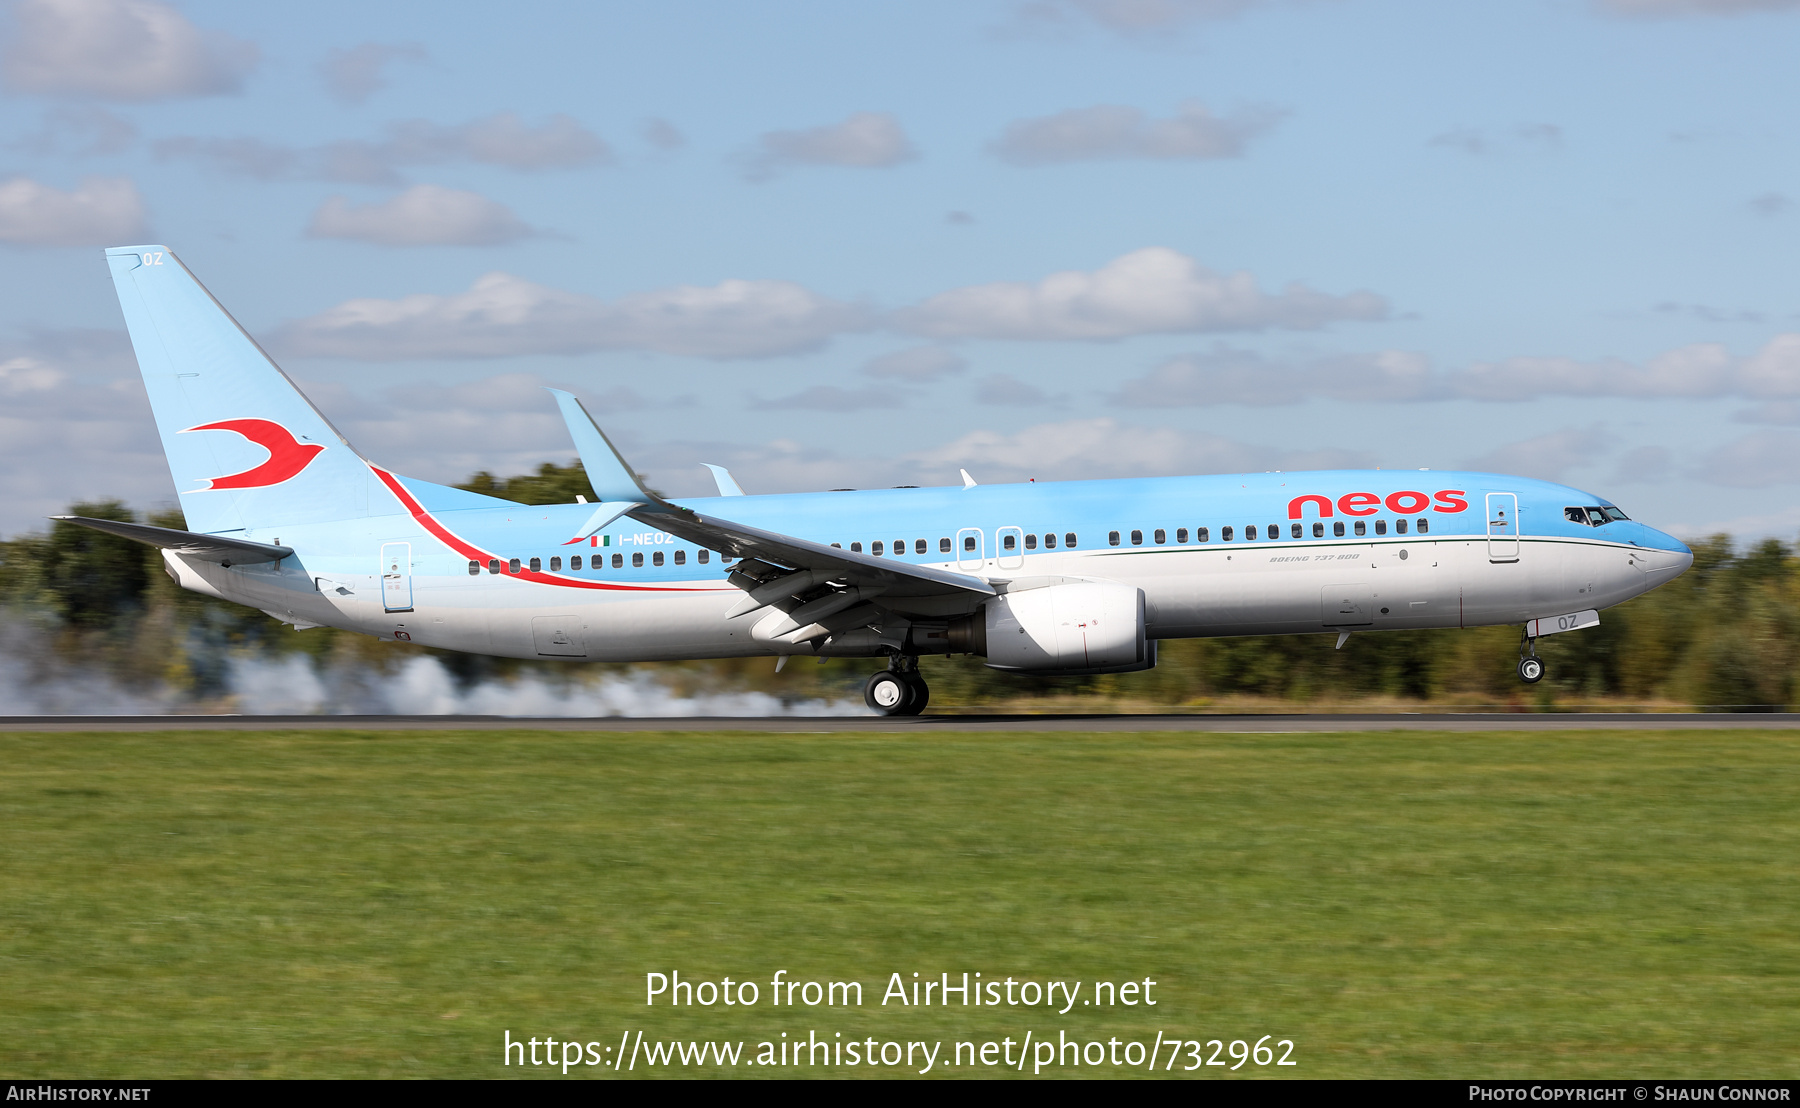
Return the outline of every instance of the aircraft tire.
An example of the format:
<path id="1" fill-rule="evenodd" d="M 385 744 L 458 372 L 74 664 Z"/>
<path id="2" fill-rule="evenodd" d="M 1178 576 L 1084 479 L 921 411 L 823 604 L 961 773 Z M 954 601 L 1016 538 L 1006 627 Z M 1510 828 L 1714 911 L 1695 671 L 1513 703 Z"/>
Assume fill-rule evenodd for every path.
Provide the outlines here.
<path id="1" fill-rule="evenodd" d="M 1520 660 L 1518 667 L 1518 673 L 1521 680 L 1528 684 L 1534 684 L 1542 680 L 1545 674 L 1545 667 L 1541 659 L 1534 657 L 1528 657 Z"/>
<path id="2" fill-rule="evenodd" d="M 901 675 L 909 687 L 910 698 L 903 712 L 897 713 L 909 716 L 916 716 L 922 713 L 929 702 L 929 687 L 923 678 L 915 671 Z"/>
<path id="3" fill-rule="evenodd" d="M 865 703 L 872 711 L 885 716 L 907 715 L 908 709 L 915 697 L 914 690 L 901 675 L 885 670 L 871 676 L 865 686 L 864 695 Z"/>

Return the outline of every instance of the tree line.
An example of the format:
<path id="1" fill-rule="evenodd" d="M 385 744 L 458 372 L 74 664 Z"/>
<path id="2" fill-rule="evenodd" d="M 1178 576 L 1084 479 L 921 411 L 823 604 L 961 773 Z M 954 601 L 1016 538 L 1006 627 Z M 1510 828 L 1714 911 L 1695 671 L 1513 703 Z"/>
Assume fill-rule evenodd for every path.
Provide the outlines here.
<path id="1" fill-rule="evenodd" d="M 1144 673 L 1075 678 L 1023 679 L 987 669 L 978 658 L 923 658 L 935 706 L 997 705 L 1017 708 L 1107 705 L 1243 708 L 1389 702 L 1551 709 L 1585 704 L 1676 706 L 1744 711 L 1779 710 L 1795 703 L 1794 666 L 1800 643 L 1800 563 L 1790 545 L 1771 539 L 1740 548 L 1724 534 L 1694 543 L 1695 565 L 1676 581 L 1604 613 L 1599 627 L 1540 639 L 1549 674 L 1539 686 L 1523 686 L 1516 677 L 1519 628 L 1358 633 L 1339 651 L 1333 634 L 1164 641 L 1156 669 Z M 116 536 L 56 522 L 48 530 L 0 541 L 0 646 L 38 675 L 73 667 L 98 668 L 120 685 L 177 705 L 228 705 L 228 668 L 233 657 L 308 655 L 323 669 L 389 670 L 422 650 L 437 657 L 459 682 L 506 681 L 531 671 L 552 682 L 576 681 L 594 673 L 649 669 L 676 694 L 757 689 L 785 699 L 853 698 L 878 663 L 864 659 L 794 662 L 776 674 L 770 657 L 630 666 L 537 663 L 434 651 L 325 627 L 297 632 L 256 610 L 180 590 L 164 573 L 159 551 Z M 459 487 L 528 504 L 568 503 L 591 492 L 579 462 L 507 478 L 479 472 Z M 117 500 L 72 504 L 68 514 L 184 527 L 179 510 L 137 514 Z"/>

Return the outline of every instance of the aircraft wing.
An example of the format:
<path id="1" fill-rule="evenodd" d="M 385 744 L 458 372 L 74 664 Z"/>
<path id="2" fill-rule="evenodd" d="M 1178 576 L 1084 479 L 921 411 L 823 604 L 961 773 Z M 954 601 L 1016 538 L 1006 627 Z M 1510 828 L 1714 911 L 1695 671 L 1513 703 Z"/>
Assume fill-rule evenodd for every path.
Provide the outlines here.
<path id="1" fill-rule="evenodd" d="M 277 561 L 295 553 L 290 547 L 126 522 L 75 516 L 52 516 L 51 519 L 109 533 L 204 560 L 225 565 Z"/>
<path id="2" fill-rule="evenodd" d="M 854 586 L 881 589 L 882 601 L 899 598 L 963 594 L 973 603 L 998 594 L 996 590 L 980 578 L 961 573 L 866 555 L 693 512 L 689 509 L 661 502 L 635 508 L 626 513 L 637 520 L 704 547 L 780 569 L 817 571 L 820 580 L 842 581 Z"/>
<path id="3" fill-rule="evenodd" d="M 595 518 L 604 518 L 608 507 L 636 520 L 705 547 L 745 560 L 732 575 L 732 581 L 749 591 L 806 572 L 810 588 L 830 582 L 864 590 L 865 596 L 880 596 L 879 607 L 907 607 L 893 602 L 902 598 L 942 597 L 950 607 L 971 610 L 980 600 L 996 595 L 996 589 L 974 576 L 865 555 L 741 524 L 670 503 L 645 487 L 578 399 L 565 391 L 552 389 L 601 506 Z"/>

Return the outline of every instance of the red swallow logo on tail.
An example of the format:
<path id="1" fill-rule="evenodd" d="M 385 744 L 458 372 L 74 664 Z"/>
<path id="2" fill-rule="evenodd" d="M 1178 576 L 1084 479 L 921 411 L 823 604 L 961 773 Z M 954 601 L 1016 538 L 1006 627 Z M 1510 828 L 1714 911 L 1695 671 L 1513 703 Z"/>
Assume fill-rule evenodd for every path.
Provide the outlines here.
<path id="1" fill-rule="evenodd" d="M 268 420 L 248 418 L 220 421 L 189 428 L 181 433 L 210 430 L 232 431 L 268 450 L 270 457 L 260 465 L 241 472 L 210 479 L 204 488 L 213 490 L 261 488 L 285 482 L 302 472 L 325 447 L 319 444 L 299 442 L 292 433 L 280 424 Z"/>

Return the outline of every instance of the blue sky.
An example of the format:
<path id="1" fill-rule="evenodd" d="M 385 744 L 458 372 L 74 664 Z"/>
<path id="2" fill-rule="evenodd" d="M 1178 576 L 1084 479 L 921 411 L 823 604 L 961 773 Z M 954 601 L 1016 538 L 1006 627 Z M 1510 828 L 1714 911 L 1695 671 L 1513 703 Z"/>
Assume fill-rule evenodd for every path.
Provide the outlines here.
<path id="1" fill-rule="evenodd" d="M 1335 466 L 1491 468 L 1572 482 L 1672 531 L 1794 536 L 1800 529 L 1800 198 L 1797 0 L 1570 0 L 1497 4 L 1352 0 L 1062 0 L 884 4 L 746 3 L 275 6 L 141 0 L 27 0 L 9 7 L 0 67 L 0 377 L 0 534 L 28 529 L 78 496 L 119 495 L 142 507 L 174 502 L 98 247 L 160 241 L 176 251 L 372 459 L 438 481 L 572 455 L 544 383 L 582 394 L 641 469 L 674 494 L 709 490 L 700 461 L 726 463 L 751 492 L 954 481 L 961 466 L 987 481 Z"/>

